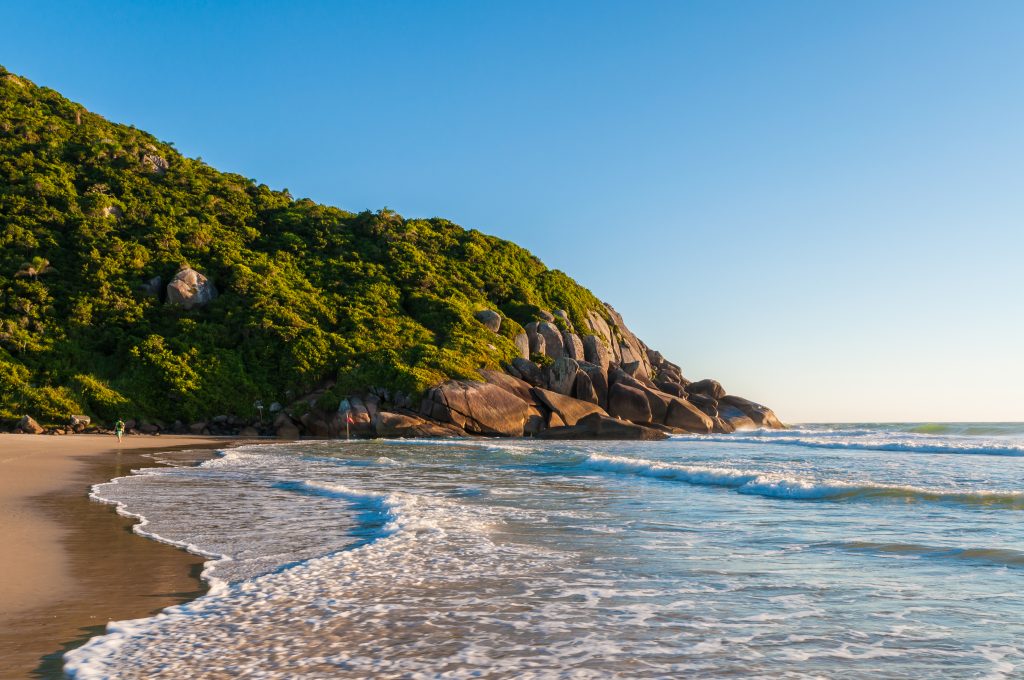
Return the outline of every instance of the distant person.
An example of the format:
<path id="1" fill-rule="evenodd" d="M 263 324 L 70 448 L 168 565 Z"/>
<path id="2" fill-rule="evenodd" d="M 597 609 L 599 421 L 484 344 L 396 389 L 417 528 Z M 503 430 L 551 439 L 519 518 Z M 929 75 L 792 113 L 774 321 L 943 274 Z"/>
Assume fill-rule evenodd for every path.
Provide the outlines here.
<path id="1" fill-rule="evenodd" d="M 125 423 L 120 419 L 118 419 L 114 426 L 114 430 L 119 442 L 120 443 L 124 434 L 125 427 Z"/>

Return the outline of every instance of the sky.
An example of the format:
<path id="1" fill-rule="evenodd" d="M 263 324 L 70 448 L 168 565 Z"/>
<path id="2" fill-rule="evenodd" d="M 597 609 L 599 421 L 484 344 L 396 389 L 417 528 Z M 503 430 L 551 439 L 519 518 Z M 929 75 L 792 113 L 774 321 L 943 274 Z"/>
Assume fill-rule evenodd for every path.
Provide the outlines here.
<path id="1" fill-rule="evenodd" d="M 622 313 L 633 331 L 696 379 L 714 376 L 731 392 L 766 403 L 786 422 L 1024 420 L 1024 3 L 923 1 L 493 2 L 0 2 L 0 64 L 113 120 L 135 125 L 220 169 L 349 210 L 390 208 L 408 217 L 442 217 L 518 243 L 581 282 Z"/>

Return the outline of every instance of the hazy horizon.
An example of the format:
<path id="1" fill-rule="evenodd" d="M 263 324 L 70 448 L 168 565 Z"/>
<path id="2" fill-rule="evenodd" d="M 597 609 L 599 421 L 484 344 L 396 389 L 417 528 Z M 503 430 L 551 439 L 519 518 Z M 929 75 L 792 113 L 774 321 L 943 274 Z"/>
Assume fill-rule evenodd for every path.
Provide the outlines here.
<path id="1" fill-rule="evenodd" d="M 7 7 L 0 31 L 0 63 L 114 121 L 135 124 L 218 168 L 350 210 L 391 208 L 407 216 L 440 216 L 516 242 L 581 282 L 620 311 L 637 335 L 680 365 L 688 378 L 716 377 L 729 391 L 769 404 L 785 422 L 1017 422 L 1024 393 L 1019 292 L 1024 289 L 1024 193 L 1019 189 L 1024 148 L 1024 41 L 1020 41 L 1024 5 L 1009 3 L 685 3 L 440 4 L 388 3 L 308 4 L 190 3 L 168 5 L 24 4 Z"/>

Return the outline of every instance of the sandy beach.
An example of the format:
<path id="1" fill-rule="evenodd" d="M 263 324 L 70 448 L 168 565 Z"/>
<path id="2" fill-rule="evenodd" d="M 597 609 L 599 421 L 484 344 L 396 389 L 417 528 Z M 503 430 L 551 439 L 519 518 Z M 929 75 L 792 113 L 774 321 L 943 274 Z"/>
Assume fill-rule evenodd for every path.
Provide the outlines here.
<path id="1" fill-rule="evenodd" d="M 131 534 L 132 520 L 118 516 L 113 507 L 88 500 L 89 486 L 155 463 L 145 453 L 183 448 L 223 448 L 233 440 L 209 437 L 143 436 L 127 437 L 120 445 L 113 437 L 100 435 L 48 436 L 0 434 L 0 542 L 4 547 L 4 576 L 0 583 L 0 678 L 61 677 L 61 652 L 103 629 L 108 621 L 138 618 L 198 595 L 204 588 L 198 577 L 203 560 L 178 549 Z"/>

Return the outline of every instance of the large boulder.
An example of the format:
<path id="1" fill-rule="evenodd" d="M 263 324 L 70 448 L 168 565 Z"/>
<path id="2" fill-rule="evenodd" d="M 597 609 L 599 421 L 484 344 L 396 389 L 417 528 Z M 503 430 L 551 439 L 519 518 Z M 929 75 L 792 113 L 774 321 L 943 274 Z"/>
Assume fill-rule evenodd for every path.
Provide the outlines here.
<path id="1" fill-rule="evenodd" d="M 696 433 L 710 433 L 714 427 L 713 419 L 685 400 L 675 397 L 669 404 L 664 421 L 664 425 Z"/>
<path id="2" fill-rule="evenodd" d="M 548 371 L 549 381 L 548 385 L 549 389 L 560 394 L 568 396 L 572 396 L 576 381 L 576 376 L 579 371 L 579 364 L 574 359 L 564 356 L 559 358 L 549 367 Z"/>
<path id="3" fill-rule="evenodd" d="M 726 393 L 724 389 L 719 382 L 711 379 L 705 379 L 691 383 L 686 386 L 686 392 L 693 394 L 703 394 L 716 400 L 720 400 Z"/>
<path id="4" fill-rule="evenodd" d="M 666 381 L 655 381 L 656 387 L 661 391 L 674 396 L 686 398 L 687 394 L 682 384 Z"/>
<path id="5" fill-rule="evenodd" d="M 608 413 L 613 416 L 637 423 L 648 423 L 652 421 L 652 416 L 649 402 L 645 393 L 639 389 L 621 382 L 617 382 L 609 389 L 608 404 Z"/>
<path id="6" fill-rule="evenodd" d="M 167 286 L 167 303 L 179 305 L 187 310 L 208 305 L 217 295 L 217 291 L 213 284 L 202 274 L 193 269 L 186 267 L 178 272 Z"/>
<path id="7" fill-rule="evenodd" d="M 569 426 L 574 425 L 582 418 L 595 413 L 602 415 L 608 415 L 601 407 L 596 404 L 579 400 L 574 398 L 539 388 L 533 388 L 532 392 L 540 403 L 551 411 L 552 416 L 557 416 L 559 422 Z"/>
<path id="8" fill-rule="evenodd" d="M 588 310 L 586 314 L 586 320 L 591 332 L 603 342 L 607 348 L 611 348 L 613 343 L 613 336 L 610 327 L 604 317 L 595 310 Z"/>
<path id="9" fill-rule="evenodd" d="M 289 421 L 282 424 L 275 429 L 275 436 L 282 439 L 296 439 L 300 437 L 300 430 L 293 422 Z"/>
<path id="10" fill-rule="evenodd" d="M 659 440 L 667 438 L 668 434 L 660 430 L 622 421 L 617 419 L 595 413 L 581 419 L 573 426 L 559 427 L 546 430 L 539 434 L 538 438 L 544 439 L 567 440 Z"/>
<path id="11" fill-rule="evenodd" d="M 552 359 L 558 359 L 564 355 L 564 343 L 561 331 L 552 322 L 542 321 L 537 324 L 536 331 L 544 342 L 544 348 L 543 352 Z"/>
<path id="12" fill-rule="evenodd" d="M 490 330 L 495 333 L 499 332 L 502 321 L 501 315 L 496 311 L 488 309 L 484 309 L 476 312 L 474 316 L 480 323 Z"/>
<path id="13" fill-rule="evenodd" d="M 511 367 L 518 378 L 520 378 L 531 385 L 541 387 L 546 385 L 546 382 L 543 370 L 535 363 L 527 359 L 517 358 L 512 361 Z"/>
<path id="14" fill-rule="evenodd" d="M 19 421 L 17 427 L 25 433 L 34 434 L 41 434 L 44 432 L 44 428 L 34 419 L 28 415 L 24 415 Z"/>
<path id="15" fill-rule="evenodd" d="M 607 371 L 610 363 L 613 361 L 613 356 L 607 345 L 596 335 L 591 334 L 583 337 L 582 341 L 584 352 L 584 357 L 587 362 L 600 366 L 603 370 Z"/>
<path id="16" fill-rule="evenodd" d="M 417 415 L 398 413 L 386 411 L 377 411 L 374 416 L 372 423 L 374 431 L 379 437 L 388 438 L 404 438 L 435 437 L 446 438 L 466 436 L 466 432 L 451 424 L 442 424 L 429 421 Z"/>
<path id="17" fill-rule="evenodd" d="M 300 418 L 303 427 L 310 436 L 323 438 L 327 437 L 331 434 L 329 424 L 322 414 L 314 412 L 303 414 Z"/>
<path id="18" fill-rule="evenodd" d="M 587 372 L 581 370 L 577 372 L 575 384 L 573 390 L 573 396 L 579 400 L 596 404 L 599 404 L 599 398 L 592 381 Z"/>
<path id="19" fill-rule="evenodd" d="M 729 403 L 719 402 L 719 418 L 725 422 L 735 430 L 741 431 L 757 429 L 757 424 L 739 408 Z"/>
<path id="20" fill-rule="evenodd" d="M 531 385 L 525 381 L 502 372 L 488 369 L 480 369 L 479 373 L 487 383 L 492 383 L 502 388 L 528 403 L 534 402 L 534 397 L 531 391 Z"/>
<path id="21" fill-rule="evenodd" d="M 530 414 L 530 407 L 528 403 L 496 384 L 471 381 L 448 381 L 428 391 L 421 406 L 421 414 L 443 423 L 452 423 L 470 433 L 491 436 L 522 436 L 527 418 Z"/>
<path id="22" fill-rule="evenodd" d="M 597 397 L 597 403 L 603 408 L 607 408 L 608 384 L 607 370 L 598 365 L 587 362 L 580 362 L 579 365 L 581 371 L 586 373 Z"/>
<path id="23" fill-rule="evenodd" d="M 519 357 L 528 360 L 530 357 L 530 347 L 529 336 L 524 332 L 516 335 L 514 339 L 514 343 L 519 354 Z"/>
<path id="24" fill-rule="evenodd" d="M 714 419 L 718 414 L 719 402 L 715 399 L 704 394 L 695 392 L 687 395 L 687 400 L 704 413 Z"/>
<path id="25" fill-rule="evenodd" d="M 568 331 L 563 331 L 562 336 L 565 355 L 578 361 L 585 360 L 585 350 L 579 336 L 572 332 Z"/>
<path id="26" fill-rule="evenodd" d="M 720 401 L 736 407 L 754 422 L 758 427 L 774 429 L 785 429 L 785 427 L 778 419 L 772 410 L 764 406 L 741 397 L 731 395 L 727 395 L 722 397 Z"/>
<path id="27" fill-rule="evenodd" d="M 717 416 L 712 418 L 714 426 L 712 431 L 715 433 L 724 434 L 735 432 L 735 428 L 728 422 Z"/>
<path id="28" fill-rule="evenodd" d="M 528 340 L 529 357 L 538 354 L 542 355 L 546 353 L 546 345 L 545 338 L 538 331 L 538 322 L 531 322 L 525 326 L 525 330 Z"/>

